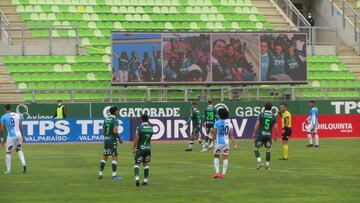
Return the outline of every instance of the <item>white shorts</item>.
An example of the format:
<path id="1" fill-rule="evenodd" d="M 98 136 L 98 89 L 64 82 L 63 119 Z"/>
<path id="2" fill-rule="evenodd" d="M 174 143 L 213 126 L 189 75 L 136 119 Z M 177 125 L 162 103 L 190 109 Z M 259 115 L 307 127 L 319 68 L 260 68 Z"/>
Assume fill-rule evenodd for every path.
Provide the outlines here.
<path id="1" fill-rule="evenodd" d="M 312 132 L 317 133 L 317 125 L 313 125 L 309 124 L 306 128 L 306 130 L 309 134 L 310 133 Z"/>
<path id="2" fill-rule="evenodd" d="M 214 154 L 217 155 L 223 154 L 224 155 L 228 155 L 229 147 L 229 145 L 223 144 L 215 144 L 214 149 Z"/>
<path id="3" fill-rule="evenodd" d="M 17 136 L 13 137 L 8 137 L 6 143 L 6 152 L 10 152 L 15 148 L 20 148 L 22 144 L 22 137 L 20 136 Z"/>

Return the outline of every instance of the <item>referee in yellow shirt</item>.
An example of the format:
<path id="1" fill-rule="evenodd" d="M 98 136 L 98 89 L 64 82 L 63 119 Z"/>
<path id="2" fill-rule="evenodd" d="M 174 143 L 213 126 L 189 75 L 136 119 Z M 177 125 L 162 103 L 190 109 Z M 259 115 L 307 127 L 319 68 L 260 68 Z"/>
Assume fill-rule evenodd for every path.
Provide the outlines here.
<path id="1" fill-rule="evenodd" d="M 282 137 L 284 154 L 282 158 L 279 160 L 288 160 L 288 142 L 292 132 L 291 125 L 291 114 L 288 110 L 287 104 L 285 103 L 281 103 L 279 109 L 281 114 L 282 126 Z"/>

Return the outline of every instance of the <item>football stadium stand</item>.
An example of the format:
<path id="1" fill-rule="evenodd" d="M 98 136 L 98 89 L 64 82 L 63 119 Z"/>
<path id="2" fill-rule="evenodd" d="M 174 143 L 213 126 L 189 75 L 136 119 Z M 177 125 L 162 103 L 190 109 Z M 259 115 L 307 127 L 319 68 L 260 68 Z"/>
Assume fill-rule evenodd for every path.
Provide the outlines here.
<path id="1" fill-rule="evenodd" d="M 269 1 L 249 0 L 5 0 L 0 3 L 0 7 L 13 25 L 26 26 L 27 30 L 24 37 L 15 35 L 11 36 L 14 44 L 26 40 L 46 39 L 50 36 L 54 39 L 60 39 L 79 38 L 79 47 L 87 49 L 86 54 L 76 55 L 47 55 L 3 56 L 0 60 L 2 88 L 9 88 L 14 83 L 17 90 L 12 94 L 20 96 L 14 101 L 39 102 L 53 101 L 59 99 L 70 101 L 110 101 L 114 99 L 141 100 L 145 98 L 152 100 L 160 100 L 167 98 L 174 100 L 184 100 L 184 90 L 188 93 L 188 99 L 196 99 L 208 88 L 204 86 L 187 91 L 188 86 L 174 86 L 164 90 L 150 91 L 158 87 L 135 86 L 129 87 L 111 87 L 111 56 L 111 31 L 161 31 L 168 32 L 211 31 L 272 31 L 278 26 L 289 26 L 293 24 L 284 18 Z M 354 73 L 349 70 L 347 65 L 343 63 L 342 58 L 334 55 L 314 55 L 308 57 L 308 73 L 309 83 L 305 85 L 297 85 L 296 97 L 301 99 L 316 98 L 359 98 L 359 91 L 354 88 L 360 88 L 360 82 Z M 248 94 L 253 97 L 270 98 L 274 96 L 270 89 L 285 87 L 290 85 L 251 85 Z M 216 86 L 217 89 L 210 91 L 210 96 L 219 100 L 224 93 L 222 89 L 231 88 L 227 86 Z M 328 87 L 325 91 L 318 87 Z M 355 8 L 360 3 L 353 3 Z M 345 92 L 340 90 L 346 88 Z M 49 27 L 53 29 L 43 29 Z"/>

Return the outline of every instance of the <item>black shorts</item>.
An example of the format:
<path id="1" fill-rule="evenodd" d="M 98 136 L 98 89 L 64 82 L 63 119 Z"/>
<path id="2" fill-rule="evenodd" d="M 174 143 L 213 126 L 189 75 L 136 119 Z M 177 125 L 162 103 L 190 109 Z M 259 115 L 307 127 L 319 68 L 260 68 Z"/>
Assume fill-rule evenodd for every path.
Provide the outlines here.
<path id="1" fill-rule="evenodd" d="M 265 148 L 271 148 L 272 144 L 272 139 L 271 135 L 263 135 L 259 133 L 256 137 L 255 142 L 255 147 L 259 148 L 263 146 L 264 144 Z"/>
<path id="2" fill-rule="evenodd" d="M 104 144 L 104 148 L 103 155 L 106 156 L 117 156 L 118 154 L 117 147 L 117 143 L 116 141 L 114 142 L 108 142 L 110 143 L 106 142 Z"/>
<path id="3" fill-rule="evenodd" d="M 285 127 L 284 129 L 283 127 L 282 134 L 282 140 L 289 140 L 289 136 L 290 137 L 292 133 L 292 129 L 287 127 Z"/>
<path id="4" fill-rule="evenodd" d="M 208 124 L 207 122 L 206 127 L 206 133 L 209 134 L 214 127 L 214 123 L 210 123 Z"/>
<path id="5" fill-rule="evenodd" d="M 151 162 L 151 150 L 137 150 L 134 158 L 135 164 L 146 163 Z"/>

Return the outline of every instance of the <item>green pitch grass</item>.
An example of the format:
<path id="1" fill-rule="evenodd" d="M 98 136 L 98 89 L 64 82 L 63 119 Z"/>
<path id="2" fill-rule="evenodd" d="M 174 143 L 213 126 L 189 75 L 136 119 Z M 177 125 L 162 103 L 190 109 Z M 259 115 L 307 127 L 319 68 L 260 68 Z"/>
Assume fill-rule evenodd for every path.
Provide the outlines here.
<path id="1" fill-rule="evenodd" d="M 133 202 L 183 202 L 187 203 L 196 202 L 329 202 L 360 202 L 360 139 L 334 139 L 328 140 L 322 139 L 320 148 L 305 148 L 306 140 L 292 140 L 290 144 L 290 161 L 279 161 L 278 158 L 282 157 L 282 146 L 280 142 L 274 144 L 272 156 L 271 171 L 255 170 L 256 165 L 251 141 L 238 141 L 238 151 L 230 150 L 228 174 L 223 180 L 210 178 L 214 171 L 212 152 L 200 153 L 200 146 L 196 144 L 192 153 L 183 152 L 188 143 L 153 143 L 153 158 L 150 168 L 149 186 L 136 188 L 133 175 L 133 159 L 129 143 L 120 146 L 119 165 L 119 174 L 125 179 L 118 181 L 111 181 L 111 165 L 109 161 L 106 167 L 103 180 L 96 180 L 102 148 L 102 144 L 72 144 L 26 145 L 24 150 L 28 165 L 28 173 L 24 175 L 20 171 L 20 165 L 17 155 L 13 153 L 13 174 L 7 176 L 3 174 L 5 168 L 4 147 L 1 147 L 0 170 L 0 203 L 23 202 L 54 202 Z M 262 149 L 263 160 L 265 154 Z"/>

